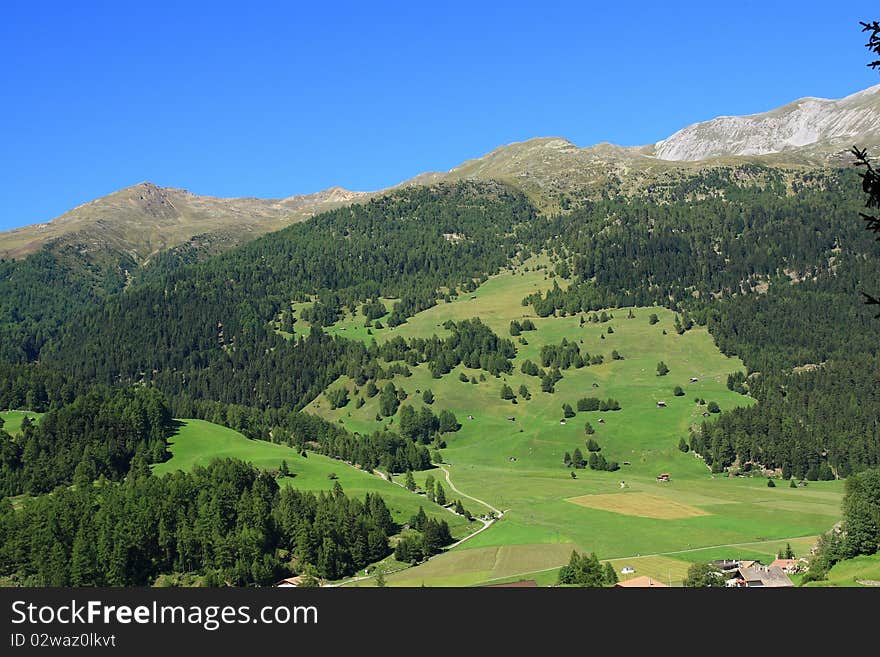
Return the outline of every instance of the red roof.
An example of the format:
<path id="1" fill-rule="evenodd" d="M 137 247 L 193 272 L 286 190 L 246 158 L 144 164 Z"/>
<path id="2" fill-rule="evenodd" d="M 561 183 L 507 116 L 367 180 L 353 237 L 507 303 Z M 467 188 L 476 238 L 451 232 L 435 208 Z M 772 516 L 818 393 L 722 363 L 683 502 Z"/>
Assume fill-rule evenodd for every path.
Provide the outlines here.
<path id="1" fill-rule="evenodd" d="M 614 587 L 667 587 L 667 585 L 655 579 L 645 576 L 640 576 L 619 582 Z"/>

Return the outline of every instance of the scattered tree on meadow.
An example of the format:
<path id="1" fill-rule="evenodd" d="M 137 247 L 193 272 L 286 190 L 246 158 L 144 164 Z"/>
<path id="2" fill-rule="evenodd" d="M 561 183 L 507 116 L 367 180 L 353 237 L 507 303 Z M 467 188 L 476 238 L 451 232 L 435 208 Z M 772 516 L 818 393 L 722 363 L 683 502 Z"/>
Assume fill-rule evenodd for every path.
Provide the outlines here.
<path id="1" fill-rule="evenodd" d="M 405 474 L 405 486 L 407 490 L 412 491 L 416 491 L 416 483 L 413 474 L 411 470 L 407 470 Z"/>

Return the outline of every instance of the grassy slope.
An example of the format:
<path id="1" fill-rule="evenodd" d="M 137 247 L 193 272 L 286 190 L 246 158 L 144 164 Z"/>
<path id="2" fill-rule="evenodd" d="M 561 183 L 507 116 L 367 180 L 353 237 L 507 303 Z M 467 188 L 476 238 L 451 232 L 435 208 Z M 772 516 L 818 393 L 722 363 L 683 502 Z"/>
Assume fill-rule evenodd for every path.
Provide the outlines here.
<path id="1" fill-rule="evenodd" d="M 872 555 L 862 556 L 840 562 L 830 570 L 826 579 L 818 582 L 810 582 L 805 586 L 816 587 L 864 586 L 859 581 L 880 582 L 880 553 Z"/>
<path id="2" fill-rule="evenodd" d="M 425 366 L 414 367 L 411 378 L 394 378 L 411 395 L 406 402 L 420 408 L 422 399 L 415 392 L 430 387 L 436 397 L 433 410 L 452 409 L 464 427 L 450 439 L 443 455 L 457 488 L 507 511 L 503 520 L 451 553 L 422 566 L 390 577 L 389 584 L 468 584 L 516 574 L 503 567 L 499 547 L 509 554 L 520 552 L 522 572 L 561 565 L 572 548 L 597 552 L 603 560 L 713 546 L 814 536 L 839 519 L 840 482 L 814 482 L 807 489 L 767 488 L 764 479 L 734 479 L 710 474 L 701 460 L 677 450 L 678 439 L 687 435 L 688 427 L 704 420 L 695 396 L 718 402 L 722 409 L 755 402 L 726 389 L 726 374 L 743 368 L 740 361 L 720 355 L 706 329 L 697 327 L 680 337 L 672 330 L 673 313 L 661 308 L 634 308 L 635 319 L 626 319 L 627 309 L 614 310 L 614 319 L 606 324 L 579 324 L 580 317 L 538 318 L 519 302 L 527 294 L 552 284 L 542 271 L 519 272 L 495 276 L 473 294 L 421 313 L 401 327 L 360 334 L 363 317 L 348 317 L 330 330 L 365 339 L 443 334 L 442 322 L 478 316 L 501 335 L 506 335 L 510 320 L 531 317 L 539 330 L 524 333 L 529 345 L 519 345 L 514 374 L 473 384 L 459 382 L 460 367 L 441 379 L 432 379 Z M 628 493 L 635 490 L 692 505 L 710 515 L 665 521 L 577 506 L 566 499 L 592 493 Z M 554 394 L 541 393 L 539 380 L 518 372 L 525 357 L 537 361 L 541 344 L 558 344 L 562 338 L 582 341 L 581 350 L 605 355 L 606 364 L 566 371 Z M 632 463 L 613 473 L 579 470 L 574 481 L 562 463 L 563 454 L 579 446 L 584 453 L 584 421 L 591 421 L 606 458 Z M 323 394 L 305 409 L 357 431 L 372 431 L 383 424 L 375 420 L 378 398 L 368 399 L 364 407 L 331 410 Z M 624 409 L 614 413 L 581 413 L 560 426 L 562 402 L 573 404 L 582 396 L 615 397 Z M 514 405 L 499 398 L 499 390 L 506 381 L 515 391 L 525 382 L 533 398 Z M 665 360 L 671 371 L 665 378 L 655 375 L 657 361 Z M 658 472 L 671 472 L 673 482 L 660 485 L 654 480 Z M 611 349 L 617 349 L 626 360 L 610 362 Z M 688 393 L 676 399 L 671 391 L 678 384 Z M 661 322 L 651 327 L 647 316 L 655 311 Z M 353 382 L 342 379 L 334 384 L 355 389 Z M 647 573 L 667 580 L 665 570 Z M 667 401 L 667 409 L 656 408 L 657 400 Z M 723 556 L 737 556 L 732 547 Z"/>
<path id="3" fill-rule="evenodd" d="M 383 497 L 397 522 L 406 522 L 422 505 L 429 514 L 447 520 L 454 535 L 460 537 L 479 527 L 427 501 L 423 496 L 416 495 L 403 488 L 341 462 L 324 456 L 311 453 L 306 457 L 300 456 L 298 452 L 286 446 L 247 438 L 234 430 L 201 420 L 184 420 L 177 433 L 170 439 L 172 458 L 168 461 L 154 466 L 154 473 L 163 474 L 177 469 L 187 470 L 198 464 L 203 465 L 215 458 L 236 458 L 252 463 L 259 468 L 275 470 L 285 459 L 291 472 L 295 476 L 281 480 L 283 484 L 306 490 L 330 490 L 335 482 L 327 477 L 334 472 L 347 495 L 361 497 L 368 492 L 378 493 Z"/>
<path id="4" fill-rule="evenodd" d="M 0 418 L 4 420 L 3 430 L 12 435 L 20 434 L 22 421 L 26 416 L 38 422 L 43 414 L 32 411 L 23 411 L 14 410 L 10 411 L 0 411 Z"/>

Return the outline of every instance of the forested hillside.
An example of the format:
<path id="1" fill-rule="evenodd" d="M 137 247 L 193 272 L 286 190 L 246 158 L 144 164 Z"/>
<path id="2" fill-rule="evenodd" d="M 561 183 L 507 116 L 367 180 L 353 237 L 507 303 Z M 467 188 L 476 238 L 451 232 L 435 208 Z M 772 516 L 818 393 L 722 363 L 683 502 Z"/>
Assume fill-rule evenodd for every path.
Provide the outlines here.
<path id="1" fill-rule="evenodd" d="M 396 528 L 384 503 L 377 495 L 360 500 L 348 498 L 338 486 L 331 494 L 315 494 L 280 487 L 271 476 L 239 461 L 225 460 L 186 473 L 178 472 L 155 478 L 141 461 L 120 486 L 110 483 L 59 490 L 53 495 L 30 499 L 18 511 L 6 500 L 0 501 L 0 572 L 25 585 L 58 586 L 131 586 L 151 584 L 159 574 L 175 572 L 199 573 L 209 585 L 270 584 L 293 567 L 312 564 L 318 577 L 336 579 L 385 556 L 389 552 L 388 537 Z"/>
<path id="2" fill-rule="evenodd" d="M 553 218 L 538 217 L 523 196 L 500 185 L 468 183 L 408 189 L 349 208 L 339 209 L 201 263 L 182 266 L 79 313 L 41 355 L 43 365 L 69 374 L 74 380 L 110 384 L 151 383 L 171 395 L 172 404 L 209 400 L 256 409 L 299 409 L 344 372 L 361 383 L 395 374 L 385 362 L 430 362 L 440 376 L 470 353 L 439 357 L 430 342 L 373 347 L 319 330 L 378 298 L 396 298 L 385 321 L 390 327 L 447 297 L 468 293 L 486 276 L 533 253 L 549 250 L 560 280 L 569 278 L 569 285 L 523 299 L 542 317 L 627 305 L 664 305 L 681 313 L 680 332 L 695 324 L 707 325 L 724 353 L 742 356 L 752 375 L 737 385 L 767 403 L 757 409 L 736 411 L 702 436 L 708 464 L 731 465 L 737 457 L 813 477 L 823 463 L 840 475 L 880 461 L 876 435 L 864 423 L 874 412 L 873 396 L 864 394 L 876 349 L 870 338 L 871 315 L 857 302 L 860 281 L 880 279 L 872 241 L 856 220 L 861 203 L 853 172 L 795 173 L 745 166 L 709 171 L 666 193 L 667 202 L 619 198 L 585 203 Z M 824 407 L 822 400 L 841 399 L 838 378 L 812 368 L 794 374 L 792 367 L 832 362 L 852 376 L 848 389 L 861 403 L 842 423 L 834 413 L 809 411 L 810 436 L 784 437 L 807 420 L 796 403 L 773 403 L 781 388 L 809 397 L 811 409 Z M 312 332 L 289 341 L 279 328 L 308 318 Z M 494 375 L 513 352 L 513 344 L 496 353 L 502 361 L 477 363 Z M 297 319 L 290 303 L 307 299 L 316 301 Z M 250 432 L 264 435 L 285 421 L 276 417 Z M 767 424 L 771 416 L 789 429 L 781 433 Z"/>
<path id="3" fill-rule="evenodd" d="M 477 317 L 442 321 L 414 337 L 403 329 L 440 303 L 471 297 L 480 284 L 499 271 L 515 277 L 539 259 L 548 285 L 512 301 L 535 319 L 579 315 L 611 340 L 613 308 L 661 306 L 674 310 L 676 334 L 706 326 L 723 353 L 740 357 L 748 369 L 728 377 L 728 388 L 757 400 L 693 425 L 680 444 L 701 457 L 713 473 L 777 467 L 785 478 L 817 480 L 843 477 L 880 463 L 872 315 L 858 297 L 864 283 L 880 280 L 873 239 L 857 222 L 861 200 L 851 171 L 786 172 L 751 166 L 719 168 L 652 196 L 584 201 L 553 217 L 539 214 L 522 194 L 501 184 L 468 182 L 406 188 L 363 204 L 337 209 L 208 259 L 169 255 L 152 272 L 135 276 L 71 269 L 45 251 L 18 263 L 1 263 L 8 298 L 0 306 L 0 406 L 48 412 L 37 426 L 26 426 L 18 438 L 0 433 L 0 483 L 4 495 L 53 493 L 4 510 L 3 572 L 28 583 L 143 584 L 163 573 L 192 569 L 213 581 L 262 584 L 307 562 L 325 577 L 338 578 L 390 553 L 388 538 L 397 529 L 375 519 L 383 502 L 294 493 L 240 464 L 220 464 L 186 475 L 146 477 L 147 464 L 165 460 L 174 417 L 198 417 L 229 426 L 252 438 L 288 444 L 304 455 L 310 449 L 387 476 L 429 470 L 462 425 L 447 406 L 432 411 L 432 391 L 403 389 L 414 368 L 431 380 L 454 376 L 470 386 L 521 372 L 541 379 L 516 391 L 498 382 L 501 399 L 512 404 L 552 390 L 571 368 L 602 367 L 604 355 L 583 351 L 574 335 L 543 344 L 532 360 L 515 363 L 536 327 L 528 321 L 510 323 L 508 337 Z M 340 380 L 353 383 L 357 409 L 376 397 L 376 424 L 360 434 L 304 411 L 319 397 L 342 409 L 353 400 Z M 56 517 L 49 563 L 13 540 L 18 533 L 29 534 L 48 516 Z M 350 339 L 333 327 L 351 318 L 384 332 L 380 340 Z M 144 545 L 140 557 L 103 554 L 112 531 L 123 532 L 126 545 Z M 594 393 L 577 412 L 617 411 L 618 400 Z M 214 513 L 215 495 L 229 510 L 209 531 L 194 519 Z M 326 513 L 343 515 L 345 530 L 315 526 Z M 291 506 L 314 509 L 287 520 L 278 513 Z M 106 557 L 116 564 L 107 573 L 94 566 Z M 597 462 L 600 447 L 595 440 L 586 446 Z M 175 507 L 173 527 L 160 513 Z M 609 348 L 611 363 L 629 356 Z M 577 414 L 563 403 L 563 421 Z M 85 521 L 94 512 L 103 525 Z M 138 506 L 147 495 L 158 502 Z"/>

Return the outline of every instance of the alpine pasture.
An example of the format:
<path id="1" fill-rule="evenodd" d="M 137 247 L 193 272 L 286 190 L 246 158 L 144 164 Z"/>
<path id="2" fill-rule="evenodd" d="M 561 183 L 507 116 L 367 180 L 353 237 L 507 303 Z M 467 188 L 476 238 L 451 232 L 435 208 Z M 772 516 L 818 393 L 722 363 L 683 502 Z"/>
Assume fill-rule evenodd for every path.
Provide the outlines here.
<path id="1" fill-rule="evenodd" d="M 840 518 L 841 482 L 811 482 L 806 488 L 768 487 L 765 476 L 735 477 L 711 473 L 701 459 L 678 449 L 679 440 L 716 416 L 708 412 L 708 402 L 716 402 L 723 412 L 755 401 L 726 388 L 727 374 L 744 369 L 741 360 L 721 355 L 707 329 L 696 325 L 681 336 L 674 331 L 674 313 L 661 307 L 607 309 L 607 321 L 593 321 L 593 313 L 540 318 L 521 299 L 554 283 L 545 268 L 520 267 L 490 278 L 474 292 L 426 310 L 396 328 L 366 328 L 363 315 L 350 313 L 327 330 L 366 340 L 449 334 L 442 326 L 446 322 L 478 317 L 500 336 L 509 337 L 510 322 L 530 319 L 537 329 L 513 338 L 518 351 L 512 373 L 496 377 L 460 366 L 436 380 L 424 365 L 410 367 L 411 376 L 395 375 L 393 383 L 409 395 L 403 403 L 420 409 L 424 390 L 433 391 L 432 411 L 452 410 L 462 428 L 444 436 L 447 445 L 440 452 L 453 484 L 462 492 L 504 511 L 503 518 L 471 539 L 424 564 L 395 573 L 386 581 L 401 585 L 470 585 L 539 573 L 541 580 L 552 578 L 573 549 L 596 552 L 604 561 L 712 548 L 724 556 L 738 556 L 744 543 L 767 544 L 813 536 L 825 531 Z M 350 380 L 343 376 L 328 388 L 346 386 L 351 402 L 335 410 L 324 393 L 304 409 L 361 434 L 395 426 L 396 416 L 378 419 L 378 395 L 370 399 Z M 528 359 L 541 366 L 540 347 L 563 341 L 577 342 L 581 352 L 603 356 L 603 363 L 563 370 L 554 392 L 542 392 L 540 378 L 522 373 L 521 364 Z M 618 471 L 574 469 L 564 465 L 564 455 L 578 449 L 587 458 L 586 438 L 597 441 L 604 459 L 619 463 Z M 576 408 L 579 398 L 617 399 L 622 410 L 579 412 L 565 419 L 562 404 Z M 662 560 L 637 572 L 664 580 L 681 580 L 688 560 L 671 554 L 683 564 L 675 570 Z M 420 487 L 428 473 L 446 485 L 443 473 L 438 469 L 415 476 Z M 462 499 L 474 514 L 487 512 L 478 503 Z M 500 398 L 504 384 L 514 390 L 515 401 Z M 656 369 L 662 360 L 669 372 L 661 377 Z M 657 479 L 662 472 L 671 475 L 665 483 Z M 649 323 L 650 314 L 657 314 L 658 323 Z M 595 433 L 585 434 L 587 421 Z M 673 395 L 676 385 L 686 394 Z M 460 497 L 446 489 L 448 499 Z M 623 358 L 613 361 L 612 350 Z"/>

